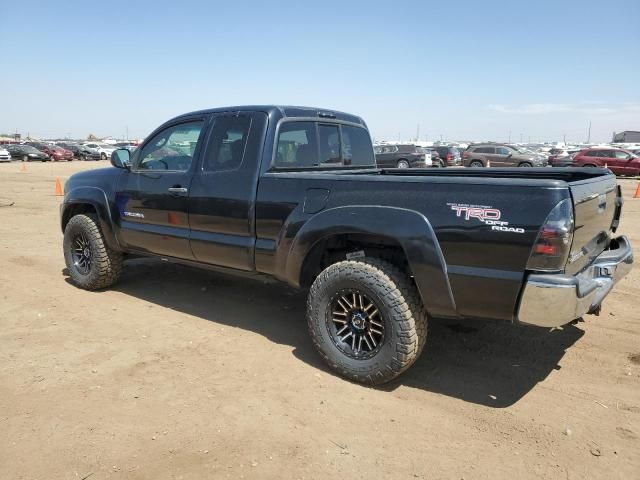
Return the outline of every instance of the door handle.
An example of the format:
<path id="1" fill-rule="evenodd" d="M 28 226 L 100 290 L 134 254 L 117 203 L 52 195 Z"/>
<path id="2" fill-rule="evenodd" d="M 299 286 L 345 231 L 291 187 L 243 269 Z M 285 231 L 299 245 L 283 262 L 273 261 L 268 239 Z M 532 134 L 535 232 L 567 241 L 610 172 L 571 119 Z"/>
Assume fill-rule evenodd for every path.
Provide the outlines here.
<path id="1" fill-rule="evenodd" d="M 171 194 L 178 195 L 185 195 L 188 193 L 188 189 L 184 187 L 179 187 L 175 186 L 177 187 L 172 187 L 168 188 L 168 190 Z"/>

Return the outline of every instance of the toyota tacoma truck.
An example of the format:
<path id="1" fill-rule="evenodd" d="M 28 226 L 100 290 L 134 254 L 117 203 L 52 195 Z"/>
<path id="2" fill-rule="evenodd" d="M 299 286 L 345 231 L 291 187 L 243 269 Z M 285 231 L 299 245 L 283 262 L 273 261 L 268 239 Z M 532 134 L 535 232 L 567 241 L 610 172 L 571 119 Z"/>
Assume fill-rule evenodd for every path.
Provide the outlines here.
<path id="1" fill-rule="evenodd" d="M 415 362 L 426 343 L 427 321 L 433 318 L 497 319 L 524 325 L 555 328 L 589 313 L 598 313 L 604 298 L 633 265 L 632 249 L 627 237 L 614 235 L 621 217 L 622 195 L 614 174 L 603 168 L 377 169 L 368 127 L 360 117 L 335 111 L 302 107 L 252 106 L 209 109 L 179 116 L 158 127 L 133 154 L 123 148 L 112 153 L 112 167 L 74 174 L 66 183 L 61 212 L 64 258 L 73 283 L 88 290 L 104 289 L 118 281 L 126 256 L 149 256 L 193 266 L 268 275 L 297 288 L 308 290 L 307 319 L 310 335 L 320 355 L 334 371 L 352 380 L 376 385 L 393 379 Z"/>

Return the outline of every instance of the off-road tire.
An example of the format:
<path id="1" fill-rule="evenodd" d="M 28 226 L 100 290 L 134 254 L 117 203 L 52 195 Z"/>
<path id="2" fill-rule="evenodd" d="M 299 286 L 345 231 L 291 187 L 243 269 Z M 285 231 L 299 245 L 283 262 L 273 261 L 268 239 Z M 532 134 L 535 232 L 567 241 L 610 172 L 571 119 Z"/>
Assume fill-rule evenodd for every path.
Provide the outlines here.
<path id="1" fill-rule="evenodd" d="M 348 260 L 332 264 L 319 274 L 310 289 L 307 301 L 307 318 L 309 331 L 314 344 L 324 361 L 336 372 L 347 379 L 368 384 L 381 384 L 392 380 L 412 365 L 420 355 L 426 342 L 427 334 L 427 315 L 416 287 L 407 274 L 392 264 L 382 260 L 370 258 L 359 260 Z M 364 359 L 352 358 L 339 349 L 329 331 L 328 325 L 331 313 L 331 300 L 341 289 L 357 289 L 372 299 L 382 314 L 385 334 L 380 348 L 374 356 Z"/>
<path id="2" fill-rule="evenodd" d="M 116 283 L 121 273 L 123 262 L 123 257 L 122 253 L 111 249 L 107 246 L 96 216 L 91 214 L 79 214 L 72 217 L 65 227 L 63 245 L 65 261 L 71 279 L 79 287 L 88 290 L 95 290 L 108 287 Z M 84 234 L 90 244 L 92 255 L 91 267 L 87 274 L 81 273 L 74 263 L 72 253 L 74 237 L 80 232 Z"/>

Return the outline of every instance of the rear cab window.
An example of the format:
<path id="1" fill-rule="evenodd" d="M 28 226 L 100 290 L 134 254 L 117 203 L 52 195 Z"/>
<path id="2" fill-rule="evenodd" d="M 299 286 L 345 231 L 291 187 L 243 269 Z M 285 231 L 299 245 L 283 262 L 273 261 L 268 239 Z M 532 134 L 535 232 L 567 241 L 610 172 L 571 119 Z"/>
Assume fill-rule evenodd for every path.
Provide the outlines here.
<path id="1" fill-rule="evenodd" d="M 363 166 L 376 167 L 374 152 L 368 131 L 364 128 L 346 124 L 305 121 L 294 121 L 282 122 L 279 129 L 274 158 L 272 165 L 276 168 L 344 167 L 355 166 Z M 377 147 L 377 152 L 386 153 L 386 147 Z"/>

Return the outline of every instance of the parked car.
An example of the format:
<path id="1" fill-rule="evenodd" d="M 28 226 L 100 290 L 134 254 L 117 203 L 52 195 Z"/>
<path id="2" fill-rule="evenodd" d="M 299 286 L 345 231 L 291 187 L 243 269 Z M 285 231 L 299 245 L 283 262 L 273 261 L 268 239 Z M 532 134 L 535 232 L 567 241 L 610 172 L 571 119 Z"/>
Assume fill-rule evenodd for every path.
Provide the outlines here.
<path id="1" fill-rule="evenodd" d="M 50 160 L 49 155 L 41 151 L 30 145 L 22 144 L 12 144 L 8 145 L 5 145 L 5 147 L 10 153 L 13 159 L 19 159 L 23 161 L 40 161 L 44 162 Z"/>
<path id="2" fill-rule="evenodd" d="M 504 144 L 492 144 L 474 144 L 468 147 L 463 154 L 463 164 L 467 167 L 484 167 L 488 166 L 495 167 L 541 167 L 547 165 L 547 160 L 545 156 L 533 152 L 526 149 Z"/>
<path id="3" fill-rule="evenodd" d="M 83 144 L 83 145 L 90 148 L 99 153 L 102 160 L 105 160 L 110 157 L 113 152 L 116 148 L 112 145 L 108 144 L 92 142 Z"/>
<path id="4" fill-rule="evenodd" d="M 65 185 L 61 214 L 64 259 L 72 282 L 87 290 L 101 290 L 117 282 L 127 252 L 205 268 L 224 268 L 228 273 L 262 274 L 308 291 L 307 324 L 316 349 L 332 370 L 352 380 L 376 385 L 394 379 L 416 361 L 425 345 L 429 317 L 493 319 L 548 328 L 561 326 L 585 314 L 599 312 L 604 298 L 632 268 L 633 252 L 628 238 L 615 235 L 622 209 L 622 192 L 611 172 L 604 169 L 540 169 L 534 177 L 519 169 L 417 170 L 377 168 L 369 133 L 362 118 L 341 112 L 301 107 L 259 106 L 203 110 L 177 117 L 156 129 L 135 152 L 117 149 L 111 157 L 112 168 L 86 170 L 71 176 Z"/>
<path id="5" fill-rule="evenodd" d="M 74 155 L 72 151 L 56 145 L 51 147 L 49 152 L 50 156 L 53 161 L 73 161 Z"/>
<path id="6" fill-rule="evenodd" d="M 432 166 L 430 153 L 427 162 L 427 154 L 423 148 L 412 144 L 395 144 L 391 145 L 379 145 L 374 148 L 376 163 L 379 168 L 424 168 Z"/>
<path id="7" fill-rule="evenodd" d="M 2 145 L 0 145 L 0 162 L 10 162 L 12 158 L 10 152 Z"/>
<path id="8" fill-rule="evenodd" d="M 441 167 L 450 166 L 458 166 L 462 165 L 462 160 L 461 155 L 458 149 L 454 147 L 448 146 L 435 146 L 431 147 L 438 152 L 441 163 L 440 165 Z"/>
<path id="9" fill-rule="evenodd" d="M 72 152 L 75 158 L 86 161 L 87 160 L 100 160 L 101 156 L 98 152 L 82 145 L 75 144 L 63 143 L 58 145 Z"/>
<path id="10" fill-rule="evenodd" d="M 640 174 L 640 157 L 632 152 L 627 150 L 615 148 L 591 148 L 580 151 L 573 159 L 573 165 L 581 167 L 607 167 L 617 175 L 626 175 L 635 176 Z"/>
<path id="11" fill-rule="evenodd" d="M 439 168 L 444 167 L 444 162 L 441 158 L 437 150 L 433 147 L 422 147 L 427 151 L 429 151 L 431 155 L 432 165 L 434 167 Z"/>

